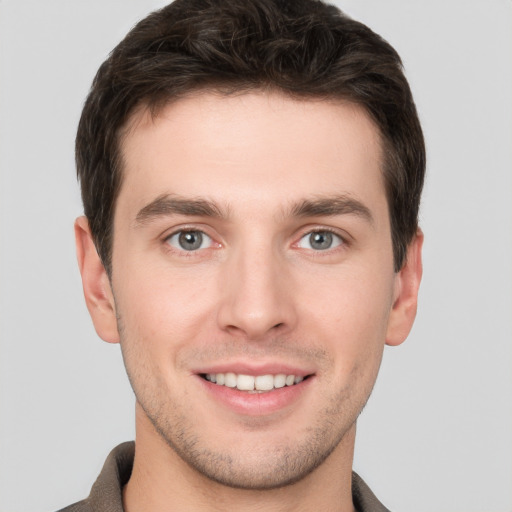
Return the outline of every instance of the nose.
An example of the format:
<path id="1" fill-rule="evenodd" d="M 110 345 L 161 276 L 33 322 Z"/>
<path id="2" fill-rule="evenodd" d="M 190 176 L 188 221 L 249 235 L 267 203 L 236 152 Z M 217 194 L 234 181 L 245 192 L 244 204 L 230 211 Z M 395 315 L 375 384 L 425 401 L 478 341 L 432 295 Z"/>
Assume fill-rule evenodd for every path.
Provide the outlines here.
<path id="1" fill-rule="evenodd" d="M 219 284 L 219 293 L 221 298 L 218 314 L 219 327 L 233 335 L 239 336 L 249 340 L 262 340 L 270 336 L 286 333 L 294 328 L 297 318 L 293 298 L 293 280 L 283 258 L 273 252 L 271 246 L 254 250 L 241 248 L 231 255 L 222 275 L 222 280 Z"/>

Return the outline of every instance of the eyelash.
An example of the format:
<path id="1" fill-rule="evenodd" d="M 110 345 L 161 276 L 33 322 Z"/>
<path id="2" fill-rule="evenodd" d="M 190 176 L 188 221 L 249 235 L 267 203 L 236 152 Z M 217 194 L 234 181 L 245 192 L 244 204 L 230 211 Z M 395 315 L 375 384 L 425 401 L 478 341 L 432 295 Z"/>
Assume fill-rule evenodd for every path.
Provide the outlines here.
<path id="1" fill-rule="evenodd" d="M 207 233 L 204 229 L 194 227 L 182 228 L 171 233 L 162 239 L 167 249 L 184 257 L 192 257 L 197 255 L 206 249 L 214 247 L 221 247 L 220 243 L 214 241 L 214 238 Z M 292 247 L 302 248 L 299 245 L 302 240 L 316 233 L 328 233 L 339 239 L 339 243 L 335 247 L 331 247 L 324 249 L 303 248 L 315 255 L 330 254 L 334 251 L 339 250 L 349 245 L 348 237 L 341 234 L 336 230 L 326 227 L 317 227 L 303 232 L 297 241 L 292 244 Z M 189 250 L 173 246 L 170 242 L 171 238 L 178 236 L 185 235 L 188 233 L 200 233 L 203 237 L 205 236 L 210 240 L 209 247 L 198 247 L 197 249 Z"/>
<path id="2" fill-rule="evenodd" d="M 346 236 L 342 235 L 339 231 L 326 227 L 316 227 L 316 228 L 307 230 L 302 233 L 298 241 L 293 244 L 293 245 L 298 247 L 300 242 L 306 238 L 317 233 L 326 233 L 330 234 L 339 239 L 339 243 L 334 247 L 321 250 L 307 249 L 312 252 L 316 255 L 329 254 L 338 249 L 340 249 L 349 245 L 349 243 Z"/>
<path id="3" fill-rule="evenodd" d="M 184 228 L 174 231 L 168 235 L 164 237 L 163 240 L 168 250 L 178 253 L 183 256 L 188 257 L 196 255 L 200 252 L 205 249 L 211 248 L 212 245 L 220 246 L 220 244 L 216 243 L 212 237 L 202 229 L 198 228 L 191 227 L 189 228 Z M 171 245 L 171 240 L 175 237 L 185 235 L 191 233 L 199 233 L 203 238 L 206 237 L 210 240 L 208 247 L 199 247 L 192 250 L 188 250 Z M 204 240 L 201 240 L 201 246 L 204 242 Z"/>

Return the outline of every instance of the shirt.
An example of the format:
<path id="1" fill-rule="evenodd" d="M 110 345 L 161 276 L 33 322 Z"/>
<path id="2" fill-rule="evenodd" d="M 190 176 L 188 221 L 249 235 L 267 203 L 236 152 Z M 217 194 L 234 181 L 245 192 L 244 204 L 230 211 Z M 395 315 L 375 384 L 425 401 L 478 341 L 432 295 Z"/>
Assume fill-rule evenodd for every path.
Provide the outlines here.
<path id="1" fill-rule="evenodd" d="M 127 483 L 130 477 L 133 465 L 135 446 L 135 442 L 126 442 L 114 448 L 107 458 L 101 472 L 93 486 L 88 498 L 60 510 L 59 512 L 123 512 L 122 493 L 123 486 Z M 358 512 L 391 512 L 382 505 L 362 479 L 353 471 L 352 476 L 352 493 L 354 506 Z"/>

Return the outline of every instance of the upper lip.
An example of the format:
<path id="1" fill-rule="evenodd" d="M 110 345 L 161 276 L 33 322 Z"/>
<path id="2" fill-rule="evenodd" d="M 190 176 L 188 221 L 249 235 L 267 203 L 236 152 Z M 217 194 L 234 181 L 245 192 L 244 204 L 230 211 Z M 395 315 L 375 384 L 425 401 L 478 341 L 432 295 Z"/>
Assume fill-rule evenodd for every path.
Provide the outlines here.
<path id="1" fill-rule="evenodd" d="M 253 362 L 225 362 L 208 365 L 194 370 L 194 373 L 199 374 L 233 373 L 238 374 L 255 376 L 262 375 L 274 375 L 281 374 L 305 377 L 314 373 L 314 370 L 303 366 L 301 367 L 284 363 L 272 362 L 257 363 Z"/>

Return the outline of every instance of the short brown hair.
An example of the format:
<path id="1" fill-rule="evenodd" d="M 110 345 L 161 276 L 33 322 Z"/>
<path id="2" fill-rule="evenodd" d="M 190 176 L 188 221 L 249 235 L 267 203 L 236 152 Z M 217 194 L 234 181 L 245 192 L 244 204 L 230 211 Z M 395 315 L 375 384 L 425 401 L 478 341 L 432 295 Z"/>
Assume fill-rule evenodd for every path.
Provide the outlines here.
<path id="1" fill-rule="evenodd" d="M 98 71 L 84 106 L 76 137 L 76 166 L 81 185 L 84 208 L 98 252 L 106 269 L 110 273 L 115 202 L 121 186 L 122 174 L 119 144 L 120 132 L 136 108 L 144 104 L 155 114 L 168 102 L 201 89 L 213 89 L 227 94 L 238 91 L 261 89 L 277 90 L 300 98 L 344 99 L 362 106 L 378 126 L 383 142 L 383 172 L 390 215 L 395 271 L 403 266 L 407 249 L 418 228 L 418 213 L 426 161 L 423 135 L 410 89 L 403 72 L 399 55 L 387 42 L 364 25 L 351 19 L 335 7 L 316 0 L 177 0 L 138 23 L 112 52 Z"/>

